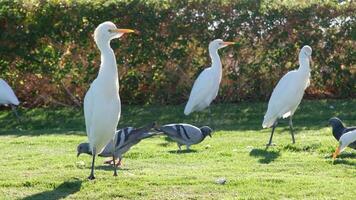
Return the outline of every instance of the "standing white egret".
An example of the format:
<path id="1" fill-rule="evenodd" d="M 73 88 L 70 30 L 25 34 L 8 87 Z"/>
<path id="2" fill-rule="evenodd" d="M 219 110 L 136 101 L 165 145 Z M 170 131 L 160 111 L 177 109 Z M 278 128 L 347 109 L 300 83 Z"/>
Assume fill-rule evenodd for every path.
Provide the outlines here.
<path id="1" fill-rule="evenodd" d="M 94 39 L 101 53 L 101 63 L 99 72 L 97 77 L 90 86 L 90 87 L 85 96 L 84 103 L 84 111 L 86 127 L 86 131 L 89 139 L 90 148 L 93 156 L 90 176 L 88 177 L 90 180 L 95 179 L 94 174 L 94 164 L 96 155 L 100 153 L 109 141 L 113 139 L 120 116 L 121 112 L 121 104 L 119 94 L 119 86 L 118 73 L 115 55 L 110 45 L 112 39 L 121 37 L 125 33 L 131 33 L 135 31 L 128 29 L 119 29 L 111 22 L 104 22 L 95 29 L 94 35 Z M 117 176 L 117 170 L 114 166 L 114 176 Z M 114 151 L 113 147 L 113 158 L 115 163 Z"/>
<path id="2" fill-rule="evenodd" d="M 216 39 L 209 43 L 209 52 L 212 62 L 211 67 L 207 68 L 203 70 L 195 81 L 188 101 L 186 105 L 184 110 L 184 114 L 187 115 L 195 111 L 201 111 L 208 107 L 211 103 L 217 96 L 222 76 L 222 66 L 218 52 L 218 49 L 223 48 L 229 45 L 235 44 L 235 42 L 225 42 L 220 39 Z"/>
<path id="3" fill-rule="evenodd" d="M 297 108 L 301 101 L 304 94 L 305 90 L 310 84 L 310 65 L 312 50 L 310 46 L 306 45 L 300 50 L 299 57 L 299 68 L 295 70 L 289 72 L 282 77 L 273 91 L 268 104 L 268 108 L 263 120 L 262 127 L 265 128 L 273 127 L 269 142 L 266 146 L 271 146 L 274 130 L 278 123 L 278 118 L 285 118 L 290 117 L 289 124 L 293 143 L 295 143 L 293 128 L 292 118 Z"/>
<path id="4" fill-rule="evenodd" d="M 19 101 L 11 87 L 7 84 L 7 82 L 0 78 L 0 105 L 6 105 L 4 106 L 10 105 L 14 113 L 19 120 L 18 112 L 17 114 L 16 106 L 18 106 L 20 102 Z"/>

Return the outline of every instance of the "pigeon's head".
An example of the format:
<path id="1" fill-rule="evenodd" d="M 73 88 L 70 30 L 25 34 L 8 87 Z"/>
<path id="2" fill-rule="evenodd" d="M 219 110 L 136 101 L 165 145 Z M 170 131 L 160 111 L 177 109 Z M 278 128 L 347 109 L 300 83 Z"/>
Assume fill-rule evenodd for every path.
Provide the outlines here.
<path id="1" fill-rule="evenodd" d="M 213 130 L 209 127 L 208 126 L 204 126 L 200 128 L 201 131 L 204 137 L 208 136 L 212 137 L 211 133 L 212 133 Z"/>
<path id="2" fill-rule="evenodd" d="M 79 155 L 83 153 L 90 154 L 91 154 L 89 143 L 82 143 L 78 145 L 77 148 L 77 157 L 79 157 Z"/>
<path id="3" fill-rule="evenodd" d="M 334 128 L 342 128 L 344 127 L 341 120 L 339 118 L 335 117 L 332 118 L 328 120 L 329 124 L 330 125 Z"/>

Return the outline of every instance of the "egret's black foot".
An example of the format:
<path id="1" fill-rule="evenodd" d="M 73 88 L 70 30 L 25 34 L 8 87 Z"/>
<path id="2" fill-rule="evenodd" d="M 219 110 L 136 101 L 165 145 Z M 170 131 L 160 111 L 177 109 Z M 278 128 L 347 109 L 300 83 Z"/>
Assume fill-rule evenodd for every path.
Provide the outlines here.
<path id="1" fill-rule="evenodd" d="M 113 175 L 113 176 L 117 177 L 115 176 L 118 176 L 116 170 Z"/>
<path id="2" fill-rule="evenodd" d="M 87 178 L 90 180 L 94 180 L 95 178 L 95 176 L 93 175 L 91 175 Z"/>
<path id="3" fill-rule="evenodd" d="M 272 146 L 276 146 L 276 144 L 274 143 L 267 143 L 266 145 L 267 147 Z"/>

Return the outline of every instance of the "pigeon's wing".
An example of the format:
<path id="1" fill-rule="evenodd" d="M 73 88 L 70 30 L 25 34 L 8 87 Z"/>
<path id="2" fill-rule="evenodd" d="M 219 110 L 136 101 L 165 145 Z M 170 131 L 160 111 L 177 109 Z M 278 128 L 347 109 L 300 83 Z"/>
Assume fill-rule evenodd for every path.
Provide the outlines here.
<path id="1" fill-rule="evenodd" d="M 163 132 L 165 134 L 171 136 L 177 137 L 177 133 L 176 129 L 175 129 L 171 126 L 161 126 L 159 130 Z"/>
<path id="2" fill-rule="evenodd" d="M 19 105 L 20 102 L 19 101 L 11 87 L 7 84 L 7 82 L 2 79 L 0 79 L 0 103 L 7 104 Z"/>
<path id="3" fill-rule="evenodd" d="M 190 125 L 181 125 L 182 129 L 182 136 L 186 138 L 192 143 L 198 143 L 202 141 L 204 137 L 200 129 L 194 126 Z"/>

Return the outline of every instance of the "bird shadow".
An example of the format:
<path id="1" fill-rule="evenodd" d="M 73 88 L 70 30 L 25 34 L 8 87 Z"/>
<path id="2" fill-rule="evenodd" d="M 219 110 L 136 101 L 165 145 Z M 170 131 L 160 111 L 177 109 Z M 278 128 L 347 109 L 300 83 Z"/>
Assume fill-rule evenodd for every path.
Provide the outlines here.
<path id="1" fill-rule="evenodd" d="M 258 157 L 261 158 L 257 161 L 263 164 L 270 164 L 268 163 L 272 162 L 280 156 L 280 152 L 272 151 L 268 151 L 265 149 L 252 149 L 249 155 L 254 157 Z"/>
<path id="2" fill-rule="evenodd" d="M 101 166 L 96 166 L 95 169 L 98 170 L 110 171 L 114 171 L 114 167 L 111 165 L 99 165 Z M 119 167 L 116 169 L 119 171 L 128 171 L 131 169 L 127 168 Z"/>
<path id="3" fill-rule="evenodd" d="M 163 137 L 165 141 L 165 142 L 158 144 L 159 146 L 166 147 L 170 145 L 168 144 L 175 142 L 175 141 L 170 138 L 166 136 L 164 137 Z"/>
<path id="4" fill-rule="evenodd" d="M 334 160 L 333 163 L 335 165 L 339 165 L 340 164 L 344 165 L 348 165 L 356 167 L 356 162 L 355 162 L 348 160 L 340 159 L 336 159 L 338 160 Z"/>
<path id="5" fill-rule="evenodd" d="M 189 149 L 185 149 L 183 150 L 172 150 L 168 151 L 169 153 L 174 154 L 183 154 L 192 153 L 196 153 L 199 151 L 191 149 L 187 150 Z"/>
<path id="6" fill-rule="evenodd" d="M 82 181 L 77 179 L 76 180 L 68 181 L 64 182 L 57 187 L 52 190 L 42 192 L 25 197 L 23 200 L 34 200 L 51 199 L 56 200 L 61 199 L 65 199 L 66 197 L 79 191 L 81 187 Z"/>
<path id="7" fill-rule="evenodd" d="M 347 158 L 356 159 L 356 153 L 343 153 L 338 156 L 340 158 Z"/>

